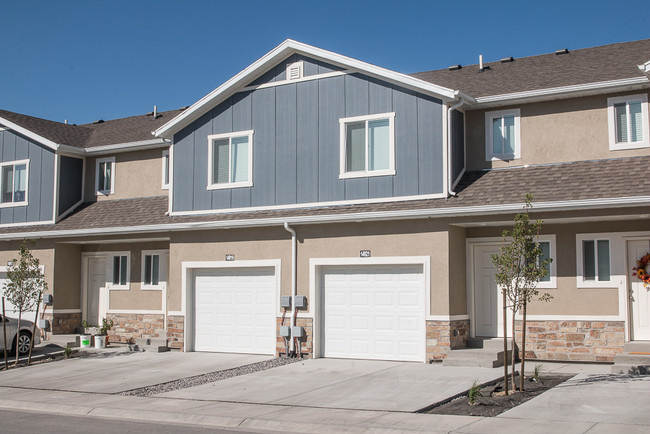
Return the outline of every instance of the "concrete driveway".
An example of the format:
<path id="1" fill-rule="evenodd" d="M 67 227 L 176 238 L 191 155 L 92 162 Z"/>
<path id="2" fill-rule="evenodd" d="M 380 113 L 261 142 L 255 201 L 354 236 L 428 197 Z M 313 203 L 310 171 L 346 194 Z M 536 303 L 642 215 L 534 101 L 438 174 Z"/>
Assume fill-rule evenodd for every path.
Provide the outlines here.
<path id="1" fill-rule="evenodd" d="M 482 383 L 496 379 L 501 375 L 502 369 L 476 368 L 458 368 L 437 366 L 418 363 L 331 359 L 311 359 L 261 372 L 158 395 L 166 398 L 198 399 L 206 401 L 220 401 L 257 404 L 270 404 L 290 406 L 387 411 L 413 412 L 467 390 L 475 379 Z"/>

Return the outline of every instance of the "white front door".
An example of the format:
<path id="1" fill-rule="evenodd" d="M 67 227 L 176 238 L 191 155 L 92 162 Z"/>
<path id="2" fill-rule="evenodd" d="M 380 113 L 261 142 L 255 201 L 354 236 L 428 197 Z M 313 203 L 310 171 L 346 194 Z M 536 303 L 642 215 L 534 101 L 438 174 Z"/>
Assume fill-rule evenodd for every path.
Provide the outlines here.
<path id="1" fill-rule="evenodd" d="M 276 347 L 276 282 L 275 269 L 271 267 L 256 268 L 221 268 L 197 271 L 194 277 L 194 350 L 201 351 L 261 354 L 274 354 Z"/>
<path id="2" fill-rule="evenodd" d="M 499 253 L 499 245 L 490 245 L 484 246 L 476 245 L 474 249 L 472 280 L 474 299 L 474 308 L 473 312 L 474 332 L 475 336 L 480 337 L 503 337 L 503 296 L 496 283 L 495 278 L 497 271 L 492 261 L 492 255 Z M 510 315 L 508 315 L 508 329 L 509 333 L 511 329 L 511 322 Z"/>
<path id="3" fill-rule="evenodd" d="M 644 287 L 643 282 L 635 276 L 632 276 L 632 268 L 636 266 L 636 261 L 646 254 L 650 252 L 650 241 L 630 241 L 628 244 L 628 277 L 630 284 L 630 308 L 631 340 L 650 340 L 650 287 Z"/>
<path id="4" fill-rule="evenodd" d="M 324 357 L 392 360 L 403 361 L 425 361 L 425 294 L 423 265 L 364 265 L 362 266 L 334 266 L 324 268 L 321 275 L 322 307 L 322 353 Z"/>
<path id="5" fill-rule="evenodd" d="M 100 325 L 101 318 L 105 317 L 105 313 L 106 307 L 104 301 L 104 295 L 106 283 L 106 257 L 89 257 L 87 264 L 86 306 L 85 317 L 87 322 L 91 325 Z"/>

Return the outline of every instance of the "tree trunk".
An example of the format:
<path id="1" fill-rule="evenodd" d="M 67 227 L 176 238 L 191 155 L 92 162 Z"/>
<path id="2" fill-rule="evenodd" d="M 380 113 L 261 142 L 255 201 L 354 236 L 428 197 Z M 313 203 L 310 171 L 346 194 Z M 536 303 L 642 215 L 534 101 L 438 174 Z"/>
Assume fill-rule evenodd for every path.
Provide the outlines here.
<path id="1" fill-rule="evenodd" d="M 512 384 L 512 388 L 513 392 L 516 392 L 515 368 L 516 366 L 516 330 L 515 311 L 514 306 L 512 310 L 513 315 L 512 328 L 512 338 L 513 336 L 511 347 L 512 348 L 511 353 L 511 368 Z"/>
<path id="2" fill-rule="evenodd" d="M 522 320 L 522 352 L 520 374 L 520 391 L 524 391 L 525 380 L 524 375 L 525 370 L 526 346 L 526 325 L 527 305 L 527 301 L 525 296 L 523 301 Z"/>
<path id="3" fill-rule="evenodd" d="M 20 336 L 20 330 L 22 313 L 22 309 L 19 309 L 18 322 L 17 322 L 16 343 L 16 350 L 15 367 L 18 367 L 19 361 L 18 341 Z"/>
<path id="4" fill-rule="evenodd" d="M 504 390 L 506 397 L 509 392 L 508 375 L 508 371 L 507 350 L 508 352 L 507 343 L 507 299 L 505 289 L 502 290 L 503 296 L 503 322 L 504 356 Z"/>
<path id="5" fill-rule="evenodd" d="M 36 329 L 38 318 L 39 309 L 42 295 L 42 292 L 39 292 L 38 300 L 36 306 L 36 312 L 33 326 L 32 335 L 27 363 L 28 367 L 31 363 L 32 350 L 34 345 L 34 341 L 36 332 Z"/>
<path id="6" fill-rule="evenodd" d="M 5 370 L 8 370 L 8 365 L 7 344 L 6 324 L 5 307 L 5 300 L 3 296 L 2 299 L 2 317 L 3 325 L 4 343 L 3 348 L 4 346 L 4 354 Z"/>

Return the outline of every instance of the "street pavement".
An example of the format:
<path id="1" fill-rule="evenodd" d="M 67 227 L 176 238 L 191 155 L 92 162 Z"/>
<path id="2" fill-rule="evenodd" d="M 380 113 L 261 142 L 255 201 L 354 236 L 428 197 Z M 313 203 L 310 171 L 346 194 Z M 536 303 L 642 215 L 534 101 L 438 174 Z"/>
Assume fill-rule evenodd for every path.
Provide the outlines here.
<path id="1" fill-rule="evenodd" d="M 94 417 L 160 424 L 190 424 L 195 426 L 261 432 L 406 432 L 410 431 L 474 433 L 555 432 L 569 433 L 650 432 L 650 420 L 646 398 L 650 389 L 650 376 L 608 375 L 609 365 L 544 364 L 544 371 L 578 374 L 573 379 L 495 418 L 420 414 L 411 412 L 466 390 L 476 378 L 485 383 L 501 376 L 501 369 L 473 368 L 456 368 L 413 363 L 326 359 L 306 360 L 263 371 L 147 397 L 117 395 L 123 391 L 205 373 L 253 363 L 269 358 L 262 356 L 204 353 L 134 353 L 121 349 L 106 353 L 106 357 L 92 357 L 58 361 L 0 372 L 0 410 L 35 411 L 69 416 Z"/>

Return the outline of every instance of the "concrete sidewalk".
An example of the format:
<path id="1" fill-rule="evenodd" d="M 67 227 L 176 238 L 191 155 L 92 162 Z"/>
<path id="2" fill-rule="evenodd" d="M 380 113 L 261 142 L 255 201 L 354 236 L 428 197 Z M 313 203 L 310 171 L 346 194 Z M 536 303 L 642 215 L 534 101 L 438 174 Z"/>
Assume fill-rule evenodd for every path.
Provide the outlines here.
<path id="1" fill-rule="evenodd" d="M 321 359 L 305 361 L 217 382 L 150 397 L 121 396 L 113 394 L 118 390 L 156 384 L 180 375 L 187 376 L 250 362 L 249 356 L 197 353 L 134 354 L 109 358 L 63 361 L 0 373 L 0 408 L 146 421 L 259 431 L 310 432 L 403 432 L 408 431 L 473 433 L 558 432 L 567 433 L 650 432 L 650 416 L 643 412 L 650 387 L 650 377 L 631 377 L 605 374 L 610 366 L 546 364 L 544 370 L 556 372 L 583 372 L 569 382 L 495 418 L 435 415 L 407 413 L 426 399 L 452 393 L 458 388 L 467 388 L 480 371 L 470 369 L 462 376 L 456 369 L 422 364 Z M 402 402 L 403 410 L 396 410 L 395 400 Z"/>

